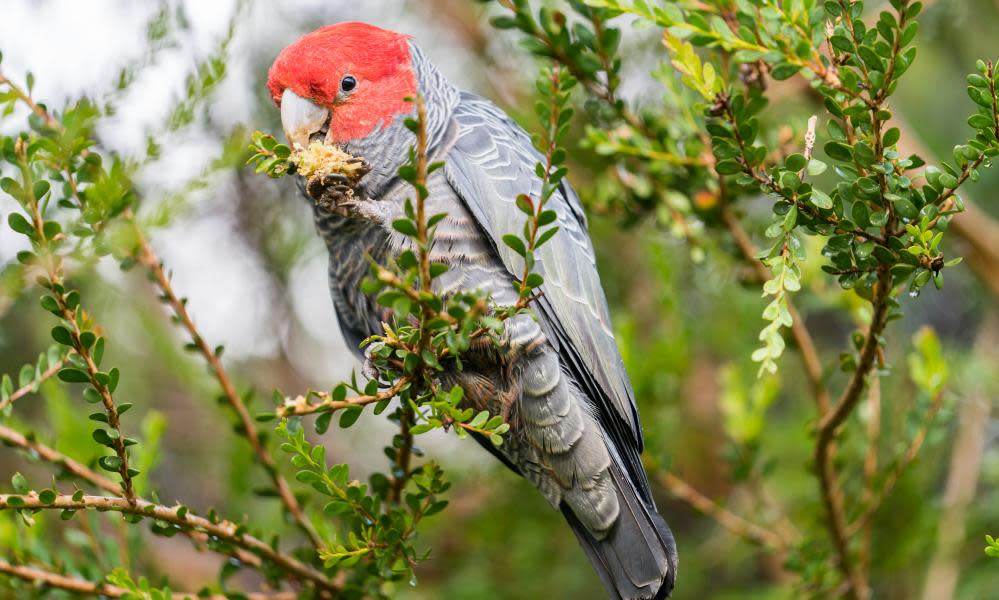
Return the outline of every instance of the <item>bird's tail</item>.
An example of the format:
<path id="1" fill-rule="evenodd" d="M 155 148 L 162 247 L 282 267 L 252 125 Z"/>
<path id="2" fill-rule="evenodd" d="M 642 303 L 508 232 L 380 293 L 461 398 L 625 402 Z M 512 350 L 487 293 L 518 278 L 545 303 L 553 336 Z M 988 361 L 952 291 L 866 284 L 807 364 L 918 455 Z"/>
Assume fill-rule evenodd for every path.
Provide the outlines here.
<path id="1" fill-rule="evenodd" d="M 673 535 L 664 520 L 658 513 L 653 503 L 642 498 L 616 452 L 611 448 L 612 460 L 610 471 L 619 502 L 620 512 L 617 521 L 603 539 L 596 539 L 576 517 L 568 506 L 562 505 L 563 513 L 613 600 L 660 600 L 668 597 L 673 590 L 678 560 Z"/>

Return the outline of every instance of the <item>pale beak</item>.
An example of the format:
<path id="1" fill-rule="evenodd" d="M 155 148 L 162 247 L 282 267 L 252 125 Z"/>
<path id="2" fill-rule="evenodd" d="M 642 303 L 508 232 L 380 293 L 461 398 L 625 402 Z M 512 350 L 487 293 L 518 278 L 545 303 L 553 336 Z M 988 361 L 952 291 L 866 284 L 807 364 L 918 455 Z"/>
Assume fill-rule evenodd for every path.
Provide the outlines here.
<path id="1" fill-rule="evenodd" d="M 309 145 L 310 137 L 321 130 L 329 118 L 329 111 L 299 96 L 287 88 L 283 93 L 281 101 L 281 121 L 286 136 L 293 147 L 298 146 L 304 148 Z"/>

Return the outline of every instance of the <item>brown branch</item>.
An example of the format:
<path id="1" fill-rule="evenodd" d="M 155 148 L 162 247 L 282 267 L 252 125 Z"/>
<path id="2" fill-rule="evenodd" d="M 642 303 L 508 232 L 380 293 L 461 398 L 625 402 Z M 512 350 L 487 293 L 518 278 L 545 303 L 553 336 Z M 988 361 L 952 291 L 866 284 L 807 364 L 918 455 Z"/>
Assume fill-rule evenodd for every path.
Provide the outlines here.
<path id="1" fill-rule="evenodd" d="M 962 253 L 967 259 L 968 265 L 987 286 L 995 296 L 999 297 L 999 222 L 978 206 L 965 190 L 963 194 L 965 209 L 963 213 L 955 215 L 947 228 L 970 247 Z M 889 124 L 899 128 L 901 132 L 899 147 L 906 154 L 916 154 L 923 157 L 929 157 L 934 155 L 902 115 L 895 111 Z M 800 78 L 793 80 L 801 86 L 796 90 L 789 90 L 789 94 L 799 91 L 807 92 L 814 100 L 821 102 L 822 97 L 818 90 L 805 85 L 806 80 Z"/>
<path id="2" fill-rule="evenodd" d="M 19 432 L 0 424 L 0 440 L 6 444 L 20 448 L 36 455 L 39 459 L 64 469 L 77 478 L 87 482 L 102 490 L 117 496 L 123 492 L 119 484 L 46 445 L 34 440 L 29 439 Z"/>
<path id="3" fill-rule="evenodd" d="M 8 445 L 19 448 L 30 453 L 39 459 L 65 470 L 76 478 L 117 496 L 122 492 L 119 484 L 100 474 L 75 460 L 36 440 L 30 439 L 17 431 L 0 424 L 0 441 Z M 261 564 L 260 559 L 255 555 L 236 548 L 233 556 L 242 562 L 258 569 Z M 187 530 L 186 534 L 195 541 L 204 544 L 208 541 L 207 536 L 197 531 Z"/>
<path id="4" fill-rule="evenodd" d="M 822 498 L 829 516 L 827 522 L 840 566 L 850 585 L 849 596 L 857 600 L 865 599 L 868 591 L 866 582 L 857 571 L 850 554 L 844 500 L 839 484 L 835 465 L 833 448 L 837 431 L 856 407 L 865 386 L 866 378 L 873 367 L 880 347 L 879 337 L 883 331 L 887 322 L 888 307 L 892 290 L 892 279 L 888 270 L 882 268 L 875 288 L 875 294 L 872 301 L 873 313 L 870 326 L 855 371 L 837 404 L 821 419 L 818 430 L 814 456 L 818 473 Z"/>
<path id="5" fill-rule="evenodd" d="M 153 248 L 138 226 L 130 209 L 126 209 L 124 216 L 134 227 L 138 242 L 138 260 L 150 273 L 164 300 L 171 308 L 181 326 L 187 331 L 198 351 L 205 360 L 222 388 L 226 401 L 239 418 L 242 434 L 250 444 L 258 459 L 272 481 L 282 502 L 299 527 L 308 537 L 314 547 L 322 546 L 322 540 L 309 522 L 289 485 L 278 470 L 275 461 L 261 439 L 250 413 L 231 380 L 217 353 L 210 347 L 200 333 L 187 310 L 185 302 L 178 297 Z"/>
<path id="6" fill-rule="evenodd" d="M 65 590 L 79 594 L 97 595 L 115 598 L 123 596 L 129 591 L 124 588 L 104 583 L 95 583 L 81 578 L 63 575 L 38 568 L 24 565 L 14 565 L 4 559 L 0 559 L 0 573 L 19 578 L 26 581 L 44 585 L 48 587 Z M 174 595 L 175 598 L 194 598 L 194 595 L 182 595 Z"/>
<path id="7" fill-rule="evenodd" d="M 410 475 L 413 444 L 414 440 L 411 431 L 413 412 L 410 406 L 404 402 L 399 412 L 400 434 L 402 438 L 402 445 L 397 450 L 391 492 L 390 501 L 395 504 L 399 504 L 402 500 L 403 492 Z"/>
<path id="8" fill-rule="evenodd" d="M 416 102 L 417 122 L 415 151 L 416 155 L 414 188 L 416 189 L 416 198 L 415 217 L 417 232 L 416 239 L 418 246 L 420 285 L 420 292 L 430 293 L 432 289 L 432 280 L 430 270 L 430 233 L 428 229 L 425 211 L 426 199 L 425 195 L 428 165 L 427 150 L 426 108 L 422 97 L 417 97 Z M 425 317 L 429 317 L 430 309 L 424 301 L 423 312 Z M 421 349 L 426 347 L 426 335 L 421 335 Z"/>
<path id="9" fill-rule="evenodd" d="M 878 462 L 878 448 L 881 429 L 881 390 L 880 379 L 875 377 L 869 386 L 868 401 L 868 413 L 867 442 L 868 446 L 864 464 L 864 484 L 862 496 L 862 503 L 870 504 L 874 496 L 874 488 Z M 862 578 L 867 579 L 870 566 L 872 537 L 873 531 L 869 520 L 861 529 L 861 536 L 860 551 L 858 559 L 858 568 Z"/>
<path id="10" fill-rule="evenodd" d="M 64 575 L 36 567 L 24 565 L 16 565 L 0 558 L 0 573 L 15 577 L 34 584 L 68 591 L 80 594 L 116 598 L 124 596 L 130 593 L 127 589 L 106 583 L 96 583 L 82 578 Z M 284 592 L 266 593 L 254 592 L 240 594 L 250 600 L 292 600 L 298 596 L 292 592 Z M 172 593 L 171 598 L 178 600 L 225 600 L 228 596 L 215 594 L 206 596 L 194 593 Z"/>
<path id="11" fill-rule="evenodd" d="M 68 356 L 64 355 L 57 363 L 51 366 L 37 377 L 34 381 L 16 390 L 4 401 L 0 402 L 0 411 L 2 411 L 9 405 L 32 392 L 38 385 L 52 377 L 67 363 Z"/>
<path id="12" fill-rule="evenodd" d="M 413 381 L 413 376 L 407 375 L 400 378 L 390 387 L 375 394 L 366 394 L 340 400 L 332 400 L 327 392 L 319 395 L 324 398 L 319 404 L 309 404 L 306 396 L 298 396 L 293 399 L 287 398 L 277 413 L 282 417 L 300 416 L 322 412 L 334 412 L 348 408 L 364 406 L 394 397 Z"/>
<path id="13" fill-rule="evenodd" d="M 53 502 L 44 504 L 35 491 L 25 495 L 0 494 L 0 509 L 48 509 L 113 511 L 163 521 L 185 529 L 193 529 L 251 552 L 276 565 L 296 579 L 313 584 L 320 590 L 327 592 L 339 592 L 339 586 L 322 573 L 292 557 L 273 548 L 270 544 L 241 531 L 241 527 L 228 520 L 209 520 L 177 507 L 168 507 L 137 499 L 133 502 L 117 497 L 85 495 L 81 496 L 57 495 Z"/>
<path id="14" fill-rule="evenodd" d="M 0 85 L 7 85 L 10 90 L 14 92 L 18 99 L 28 107 L 32 112 L 43 120 L 47 126 L 53 129 L 62 130 L 62 124 L 57 120 L 39 104 L 35 102 L 30 95 L 0 72 Z"/>
<path id="15" fill-rule="evenodd" d="M 117 471 L 121 478 L 121 490 L 126 500 L 134 503 L 135 495 L 127 447 L 122 437 L 119 412 L 110 387 L 99 380 L 98 376 L 101 372 L 92 355 L 90 348 L 85 345 L 82 340 L 82 331 L 76 319 L 76 311 L 69 307 L 61 293 L 52 294 L 62 313 L 64 321 L 69 325 L 72 342 L 77 354 L 83 359 L 90 385 L 99 393 L 107 418 L 107 423 L 118 435 L 111 440 L 111 446 L 119 460 Z M 53 270 L 50 275 L 54 283 L 59 281 L 59 273 Z"/>
<path id="16" fill-rule="evenodd" d="M 669 493 L 715 521 L 730 532 L 739 537 L 758 545 L 777 550 L 787 549 L 789 543 L 773 530 L 765 528 L 733 513 L 715 502 L 669 471 L 653 472 L 654 479 L 661 484 Z"/>

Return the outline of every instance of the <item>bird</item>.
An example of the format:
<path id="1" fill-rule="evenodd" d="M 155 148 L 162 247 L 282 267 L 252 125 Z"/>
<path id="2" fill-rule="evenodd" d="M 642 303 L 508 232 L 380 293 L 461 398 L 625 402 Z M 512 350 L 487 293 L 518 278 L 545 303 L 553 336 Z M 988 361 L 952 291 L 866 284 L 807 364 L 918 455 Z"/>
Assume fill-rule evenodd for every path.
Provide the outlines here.
<path id="1" fill-rule="evenodd" d="M 473 290 L 487 291 L 498 305 L 514 305 L 522 258 L 501 241 L 503 234 L 519 232 L 525 215 L 515 206 L 519 193 L 539 199 L 543 183 L 534 168 L 543 158 L 527 133 L 491 101 L 453 86 L 410 36 L 360 22 L 341 22 L 311 31 L 281 50 L 269 70 L 267 84 L 289 142 L 302 148 L 316 141 L 336 145 L 354 157 L 363 157 L 368 169 L 342 207 L 314 202 L 314 221 L 329 253 L 328 282 L 342 334 L 354 349 L 368 336 L 381 334 L 386 310 L 360 288 L 371 261 L 388 262 L 412 243 L 392 229 L 412 191 L 398 174 L 416 140 L 405 122 L 416 114 L 412 99 L 419 96 L 425 105 L 426 151 L 430 160 L 444 163 L 428 177 L 427 214 L 447 213 L 437 226 L 430 258 L 450 268 L 434 281 L 434 292 L 444 295 Z M 565 178 L 545 206 L 557 212 L 558 233 L 537 251 L 536 269 L 545 279 L 529 313 L 508 318 L 500 342 L 444 374 L 465 390 L 463 404 L 506 416 L 511 426 L 501 447 L 479 441 L 515 472 L 530 481 L 553 508 L 562 512 L 611 598 L 626 600 L 667 598 L 674 588 L 678 561 L 674 536 L 657 510 L 641 459 L 643 435 L 632 387 L 615 339 L 581 200 Z"/>

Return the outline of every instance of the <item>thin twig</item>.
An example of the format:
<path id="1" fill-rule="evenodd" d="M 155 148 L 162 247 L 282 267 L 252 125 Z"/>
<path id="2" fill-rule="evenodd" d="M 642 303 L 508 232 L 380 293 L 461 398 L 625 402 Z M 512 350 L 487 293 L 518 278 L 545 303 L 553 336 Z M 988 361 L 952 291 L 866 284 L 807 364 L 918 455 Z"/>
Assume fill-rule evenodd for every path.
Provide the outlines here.
<path id="1" fill-rule="evenodd" d="M 820 483 L 821 495 L 829 517 L 827 521 L 839 564 L 850 585 L 848 592 L 855 599 L 866 598 L 867 586 L 865 581 L 856 570 L 850 553 L 844 500 L 835 465 L 833 448 L 837 431 L 854 409 L 861 396 L 868 375 L 873 367 L 880 345 L 879 338 L 887 322 L 888 306 L 892 290 L 892 278 L 887 269 L 881 269 L 872 302 L 873 316 L 855 371 L 837 404 L 820 420 L 814 455 Z"/>
<path id="2" fill-rule="evenodd" d="M 80 594 L 116 598 L 124 596 L 130 592 L 124 588 L 106 583 L 96 583 L 77 577 L 60 574 L 36 567 L 24 565 L 15 565 L 0 557 L 0 573 L 15 577 L 34 584 L 68 591 Z M 283 592 L 267 593 L 255 592 L 245 593 L 239 595 L 250 600 L 292 600 L 298 596 L 292 592 Z M 175 593 L 170 596 L 176 600 L 224 600 L 229 596 L 214 594 L 207 596 L 195 593 Z"/>
<path id="3" fill-rule="evenodd" d="M 399 411 L 399 420 L 400 434 L 402 438 L 402 445 L 397 449 L 390 500 L 393 504 L 399 504 L 402 499 L 403 492 L 411 472 L 411 463 L 414 440 L 411 430 L 413 415 L 412 409 L 405 401 Z"/>
<path id="4" fill-rule="evenodd" d="M 101 372 L 95 360 L 91 345 L 83 343 L 83 333 L 78 316 L 82 312 L 79 306 L 69 306 L 63 286 L 62 256 L 56 255 L 45 261 L 46 277 L 53 292 L 51 296 L 57 306 L 59 315 L 67 326 L 70 337 L 69 341 L 83 365 L 86 375 L 86 381 L 98 394 L 106 415 L 106 422 L 115 434 L 109 445 L 114 451 L 117 458 L 117 471 L 121 478 L 121 489 L 126 500 L 134 501 L 135 495 L 126 443 L 122 438 L 118 409 L 112 393 L 107 374 Z M 31 209 L 32 222 L 39 244 L 48 251 L 49 242 L 44 227 L 45 223 L 32 185 L 33 173 L 28 161 L 24 142 L 20 137 L 15 144 L 14 152 L 25 186 L 25 203 Z M 8 86 L 17 91 L 17 87 L 8 82 Z"/>
<path id="5" fill-rule="evenodd" d="M 34 439 L 29 439 L 19 432 L 0 424 L 0 442 L 24 450 L 36 458 L 63 469 L 78 479 L 117 496 L 122 492 L 119 484 L 56 450 Z M 232 555 L 243 563 L 255 568 L 259 568 L 261 564 L 260 559 L 255 555 L 237 548 Z M 183 531 L 195 541 L 204 544 L 209 541 L 206 535 L 193 530 Z"/>
<path id="6" fill-rule="evenodd" d="M 661 471 L 654 474 L 655 479 L 671 494 L 712 519 L 737 536 L 753 543 L 766 547 L 780 550 L 788 548 L 788 543 L 773 530 L 765 528 L 733 513 L 715 502 L 669 471 Z"/>
<path id="7" fill-rule="evenodd" d="M 306 396 L 298 396 L 294 398 L 287 398 L 277 413 L 282 417 L 301 416 L 322 412 L 334 412 L 348 408 L 364 406 L 394 397 L 413 381 L 413 376 L 405 375 L 396 380 L 392 386 L 373 394 L 365 394 L 341 400 L 334 400 L 325 392 L 319 395 L 324 400 L 315 404 L 310 404 Z"/>
<path id="8" fill-rule="evenodd" d="M 322 546 L 321 539 L 306 517 L 292 490 L 277 468 L 275 461 L 261 439 L 250 413 L 235 387 L 219 356 L 208 344 L 200 333 L 187 310 L 185 302 L 178 297 L 153 248 L 136 223 L 130 210 L 126 209 L 124 217 L 133 224 L 138 240 L 138 260 L 149 271 L 162 294 L 162 298 L 171 308 L 181 326 L 186 330 L 222 388 L 226 401 L 239 418 L 243 435 L 251 445 L 258 459 L 272 481 L 284 505 L 302 531 L 308 536 L 314 547 Z"/>
<path id="9" fill-rule="evenodd" d="M 72 496 L 60 494 L 50 503 L 43 502 L 35 491 L 25 495 L 7 494 L 0 495 L 0 509 L 39 509 L 112 511 L 154 519 L 175 525 L 183 529 L 194 529 L 254 553 L 277 566 L 300 581 L 310 583 L 327 592 L 339 592 L 339 587 L 325 575 L 306 564 L 273 548 L 270 544 L 243 532 L 240 526 L 228 520 L 210 520 L 178 507 L 167 507 L 137 498 L 133 503 L 120 497 L 85 495 Z"/>
<path id="10" fill-rule="evenodd" d="M 25 436 L 19 432 L 0 424 L 0 441 L 8 445 L 20 448 L 27 451 L 42 460 L 66 470 L 75 477 L 91 484 L 98 488 L 115 495 L 121 494 L 121 486 L 117 483 L 46 445 Z"/>
<path id="11" fill-rule="evenodd" d="M 52 377 L 66 364 L 68 357 L 64 355 L 57 363 L 51 366 L 33 381 L 26 385 L 16 390 L 4 401 L 0 402 L 0 411 L 2 411 L 9 405 L 32 392 L 38 385 Z"/>
<path id="12" fill-rule="evenodd" d="M 18 99 L 29 108 L 32 112 L 43 120 L 47 126 L 53 129 L 62 129 L 62 124 L 57 120 L 39 104 L 35 102 L 30 95 L 0 72 L 0 85 L 7 85 L 10 90 L 16 95 Z"/>

